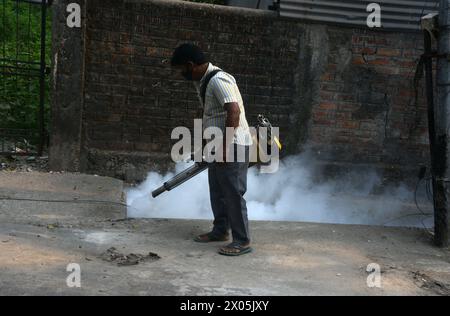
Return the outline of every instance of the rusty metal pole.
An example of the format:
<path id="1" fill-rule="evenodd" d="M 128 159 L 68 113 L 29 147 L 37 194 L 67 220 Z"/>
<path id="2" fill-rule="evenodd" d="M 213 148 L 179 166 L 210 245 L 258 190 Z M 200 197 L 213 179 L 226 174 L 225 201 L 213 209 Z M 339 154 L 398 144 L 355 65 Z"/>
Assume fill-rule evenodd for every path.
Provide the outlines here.
<path id="1" fill-rule="evenodd" d="M 438 13 L 433 13 L 422 17 L 421 24 L 424 35 L 424 48 L 423 63 L 425 71 L 426 94 L 427 98 L 427 105 L 428 123 L 430 156 L 432 185 L 433 195 L 433 206 L 436 207 L 436 178 L 436 146 L 435 109 L 435 105 L 433 75 L 433 62 L 432 41 L 437 33 L 438 27 Z"/>
<path id="2" fill-rule="evenodd" d="M 437 85 L 436 123 L 436 173 L 435 208 L 434 212 L 435 222 L 435 244 L 440 247 L 448 247 L 448 236 L 449 224 L 447 194 L 448 175 L 450 160 L 449 134 L 450 130 L 450 33 L 450 0 L 440 0 L 439 17 L 438 56 L 436 81 Z"/>
<path id="3" fill-rule="evenodd" d="M 40 70 L 39 81 L 40 91 L 38 120 L 39 122 L 39 134 L 38 155 L 42 157 L 44 145 L 45 139 L 45 101 L 46 84 L 45 80 L 46 74 L 46 30 L 47 8 L 47 0 L 41 0 L 41 40 L 40 63 Z"/>

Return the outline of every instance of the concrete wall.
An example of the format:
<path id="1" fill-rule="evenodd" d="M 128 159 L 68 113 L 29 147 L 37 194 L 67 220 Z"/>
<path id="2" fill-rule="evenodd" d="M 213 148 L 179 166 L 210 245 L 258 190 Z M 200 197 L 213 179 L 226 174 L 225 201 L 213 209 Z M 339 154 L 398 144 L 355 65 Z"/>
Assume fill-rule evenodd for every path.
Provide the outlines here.
<path id="1" fill-rule="evenodd" d="M 63 169 L 73 165 L 80 171 L 103 174 L 128 179 L 142 179 L 148 170 L 167 161 L 171 146 L 170 135 L 172 128 L 179 125 L 192 126 L 199 101 L 191 84 L 178 79 L 172 74 L 169 63 L 173 48 L 186 41 L 196 42 L 205 50 L 213 62 L 235 76 L 244 99 L 249 120 L 254 123 L 257 113 L 266 113 L 279 128 L 288 153 L 300 152 L 306 145 L 312 148 L 320 160 L 329 162 L 377 164 L 387 167 L 414 167 L 428 160 L 426 110 L 421 85 L 415 91 L 413 81 L 416 62 L 421 52 L 421 33 L 389 33 L 372 30 L 313 24 L 279 18 L 275 12 L 172 1 L 87 0 L 85 25 L 76 32 L 68 30 L 60 18 L 54 20 L 54 56 L 59 56 L 54 71 L 52 146 L 49 160 L 52 168 Z M 67 1 L 56 1 L 56 14 L 62 14 Z M 68 43 L 78 43 L 82 46 L 69 51 Z M 75 73 L 66 74 L 72 68 L 78 69 Z"/>
<path id="2" fill-rule="evenodd" d="M 84 100 L 85 71 L 84 67 L 85 27 L 85 0 L 76 1 L 81 7 L 82 28 L 70 28 L 66 26 L 66 6 L 73 1 L 67 0 L 59 0 L 54 2 L 52 10 L 52 68 L 51 101 L 50 146 L 50 160 L 51 168 L 58 170 L 77 171 L 81 170 L 80 161 L 82 146 L 82 130 L 81 126 Z"/>
<path id="3" fill-rule="evenodd" d="M 230 6 L 242 7 L 251 8 L 268 9 L 269 7 L 270 6 L 274 4 L 274 0 L 259 0 L 259 8 L 258 5 L 258 0 L 229 0 L 225 2 L 225 3 Z"/>

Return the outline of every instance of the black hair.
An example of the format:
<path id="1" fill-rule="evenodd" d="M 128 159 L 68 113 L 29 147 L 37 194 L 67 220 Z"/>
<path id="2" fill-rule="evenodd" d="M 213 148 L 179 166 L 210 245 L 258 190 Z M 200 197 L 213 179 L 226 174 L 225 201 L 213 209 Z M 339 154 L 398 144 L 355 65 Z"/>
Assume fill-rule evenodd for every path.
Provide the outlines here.
<path id="1" fill-rule="evenodd" d="M 184 65 L 188 63 L 188 62 L 192 62 L 198 65 L 203 64 L 207 62 L 207 60 L 201 48 L 193 44 L 189 43 L 184 43 L 176 48 L 173 53 L 171 61 L 171 65 L 174 66 Z"/>

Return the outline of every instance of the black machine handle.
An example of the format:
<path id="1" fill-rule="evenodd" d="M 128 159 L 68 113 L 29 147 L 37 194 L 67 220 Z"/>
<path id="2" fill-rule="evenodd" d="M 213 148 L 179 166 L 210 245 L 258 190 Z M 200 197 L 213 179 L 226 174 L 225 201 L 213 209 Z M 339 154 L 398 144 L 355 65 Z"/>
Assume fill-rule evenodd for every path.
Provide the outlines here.
<path id="1" fill-rule="evenodd" d="M 152 197 L 154 198 L 166 191 L 169 191 L 180 185 L 203 171 L 208 168 L 208 164 L 205 162 L 197 162 L 193 165 L 175 176 L 166 182 L 161 186 L 153 191 L 152 192 Z"/>

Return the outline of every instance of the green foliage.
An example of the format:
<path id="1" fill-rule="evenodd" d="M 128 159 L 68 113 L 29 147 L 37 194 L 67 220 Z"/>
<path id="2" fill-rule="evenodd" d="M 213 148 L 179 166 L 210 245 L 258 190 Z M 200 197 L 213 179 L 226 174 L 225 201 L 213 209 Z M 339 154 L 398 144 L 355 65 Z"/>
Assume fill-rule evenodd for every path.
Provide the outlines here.
<path id="1" fill-rule="evenodd" d="M 41 50 L 41 5 L 12 1 L 1 1 L 0 6 L 0 71 L 8 73 L 0 75 L 0 128 L 38 129 L 39 98 L 40 84 L 38 74 Z M 51 32 L 50 10 L 48 8 L 47 13 L 46 36 L 46 64 L 50 66 Z M 49 108 L 49 76 L 46 76 L 45 85 L 45 117 L 48 118 Z M 19 71 L 11 67 L 19 67 L 23 69 Z M 18 72 L 23 75 L 13 75 Z M 27 69 L 33 67 L 32 71 Z"/>

